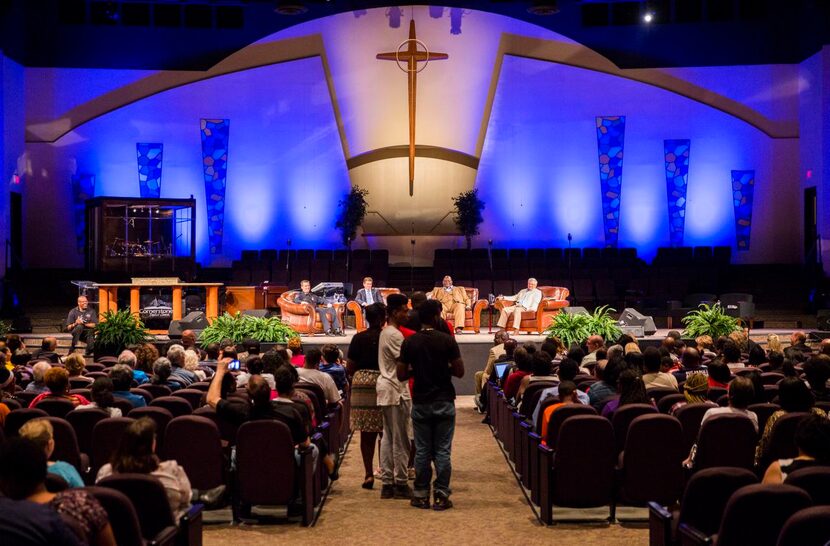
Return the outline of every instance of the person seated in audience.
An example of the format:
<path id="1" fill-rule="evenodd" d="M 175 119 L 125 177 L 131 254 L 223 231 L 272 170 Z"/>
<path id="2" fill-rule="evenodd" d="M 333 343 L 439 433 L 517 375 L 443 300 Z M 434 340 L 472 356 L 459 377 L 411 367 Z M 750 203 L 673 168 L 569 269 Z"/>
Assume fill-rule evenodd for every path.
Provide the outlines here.
<path id="1" fill-rule="evenodd" d="M 80 405 L 75 409 L 80 410 L 92 409 L 97 408 L 106 411 L 110 417 L 122 417 L 122 412 L 120 408 L 114 406 L 115 397 L 114 396 L 114 385 L 112 381 L 109 377 L 97 377 L 91 387 L 92 402 L 87 405 Z"/>
<path id="2" fill-rule="evenodd" d="M 670 388 L 676 390 L 678 389 L 678 382 L 674 375 L 670 373 L 661 372 L 661 358 L 660 351 L 655 347 L 647 347 L 643 353 L 643 362 L 645 369 L 645 373 L 642 378 L 646 388 Z M 696 349 L 687 348 L 688 352 Z"/>
<path id="3" fill-rule="evenodd" d="M 637 342 L 632 341 L 624 345 L 624 355 L 626 356 L 630 354 L 638 353 L 642 353 L 642 352 Z"/>
<path id="4" fill-rule="evenodd" d="M 615 357 L 622 358 L 624 357 L 624 346 L 616 344 L 608 347 L 607 348 L 603 347 L 596 351 L 596 355 L 597 360 L 608 360 Z"/>
<path id="5" fill-rule="evenodd" d="M 830 357 L 823 355 L 818 355 L 805 362 L 803 366 L 804 376 L 816 401 L 830 401 L 830 390 L 827 386 L 827 382 L 830 378 Z"/>
<path id="6" fill-rule="evenodd" d="M 730 340 L 725 343 L 721 354 L 722 360 L 729 368 L 732 371 L 745 368 L 744 364 L 741 360 L 741 352 L 739 346 Z"/>
<path id="7" fill-rule="evenodd" d="M 195 332 L 191 329 L 187 329 L 182 332 L 181 343 L 182 347 L 186 350 L 194 350 L 199 354 L 199 350 L 197 344 L 197 337 Z"/>
<path id="8" fill-rule="evenodd" d="M 504 342 L 508 339 L 510 339 L 509 334 L 506 330 L 498 330 L 494 336 L 493 345 L 488 352 L 488 357 L 483 371 L 475 372 L 475 383 L 476 395 L 479 395 L 487 382 L 494 371 L 495 362 L 497 358 L 505 353 Z"/>
<path id="9" fill-rule="evenodd" d="M 166 386 L 173 391 L 181 389 L 182 387 L 180 383 L 171 380 L 172 367 L 170 361 L 165 357 L 159 357 L 153 364 L 153 375 L 150 382 L 153 384 Z"/>
<path id="10" fill-rule="evenodd" d="M 503 390 L 504 394 L 507 399 L 514 399 L 518 392 L 524 377 L 529 376 L 532 370 L 532 358 L 525 346 L 517 348 L 514 352 L 514 361 L 516 364 L 516 369 L 510 373 L 505 382 Z"/>
<path id="11" fill-rule="evenodd" d="M 318 424 L 317 417 L 315 413 L 314 404 L 309 395 L 305 391 L 294 388 L 299 382 L 299 375 L 296 367 L 284 362 L 277 368 L 286 367 L 291 375 L 292 379 L 292 388 L 281 396 L 277 390 L 272 393 L 272 399 L 282 396 L 286 396 L 293 401 L 303 405 L 307 408 L 307 412 L 302 412 L 305 419 L 306 413 L 310 421 L 313 430 Z M 277 377 L 275 372 L 274 377 Z"/>
<path id="12" fill-rule="evenodd" d="M 53 336 L 46 336 L 41 343 L 41 348 L 32 352 L 31 357 L 32 360 L 42 360 L 47 361 L 53 364 L 57 364 L 60 362 L 60 358 L 56 351 L 57 345 L 57 339 Z"/>
<path id="13" fill-rule="evenodd" d="M 19 436 L 27 439 L 35 443 L 48 460 L 52 455 L 55 448 L 54 431 L 53 426 L 49 420 L 42 418 L 38 418 L 26 422 L 19 430 Z M 84 483 L 77 469 L 69 463 L 64 461 L 48 461 L 47 466 L 48 472 L 62 478 L 71 487 L 83 487 Z"/>
<path id="14" fill-rule="evenodd" d="M 124 364 L 117 364 L 110 369 L 109 375 L 114 388 L 113 395 L 114 397 L 126 400 L 130 402 L 134 408 L 139 407 L 143 407 L 147 405 L 144 396 L 130 392 L 133 380 L 133 370 L 128 366 Z"/>
<path id="15" fill-rule="evenodd" d="M 242 352 L 239 352 L 238 355 L 239 360 L 243 361 L 250 356 L 259 356 L 260 354 L 261 345 L 259 341 L 255 339 L 251 338 L 245 338 L 241 343 Z"/>
<path id="16" fill-rule="evenodd" d="M 551 356 L 547 353 L 540 351 L 533 355 L 531 362 L 531 374 L 522 378 L 515 398 L 518 403 L 523 397 L 524 393 L 529 385 L 535 382 L 542 381 L 548 381 L 559 382 L 558 376 L 551 372 L 552 368 L 551 364 L 552 360 Z"/>
<path id="17" fill-rule="evenodd" d="M 731 372 L 728 366 L 719 359 L 716 359 L 707 365 L 708 371 L 708 383 L 710 388 L 728 388 L 729 383 L 732 379 Z"/>
<path id="18" fill-rule="evenodd" d="M 503 343 L 504 353 L 495 358 L 492 367 L 492 371 L 490 376 L 487 381 L 492 380 L 497 386 L 502 386 L 502 383 L 506 383 L 507 376 L 495 377 L 495 365 L 505 363 L 509 365 L 504 369 L 508 374 L 514 371 L 515 365 L 514 360 L 514 356 L 518 343 L 515 339 L 507 338 Z M 489 393 L 487 389 L 482 388 L 476 399 L 477 406 L 480 412 L 484 412 L 487 406 Z M 483 423 L 489 424 L 489 415 L 484 418 Z M 507 335 L 507 331 L 498 332 Z M 476 372 L 477 374 L 482 372 Z"/>
<path id="19" fill-rule="evenodd" d="M 819 349 L 819 354 L 830 356 L 830 338 L 825 338 L 820 342 Z"/>
<path id="20" fill-rule="evenodd" d="M 304 350 L 300 336 L 289 338 L 287 347 L 290 354 L 290 363 L 296 367 L 303 367 L 305 359 Z"/>
<path id="21" fill-rule="evenodd" d="M 805 362 L 812 354 L 812 349 L 806 344 L 807 338 L 806 333 L 799 331 L 791 333 L 790 346 L 784 351 L 785 357 L 796 362 Z"/>
<path id="22" fill-rule="evenodd" d="M 0 534 L 8 544 L 32 546 L 79 546 L 80 542 L 74 532 L 68 527 L 59 514 L 47 506 L 40 505 L 27 500 L 14 500 L 7 496 L 0 494 Z M 0 461 L 4 460 L 0 446 Z M 0 485 L 0 493 L 4 486 Z"/>
<path id="23" fill-rule="evenodd" d="M 45 374 L 53 367 L 47 362 L 37 362 L 32 367 L 32 376 L 33 380 L 25 387 L 25 392 L 45 393 L 49 390 L 44 381 Z"/>
<path id="24" fill-rule="evenodd" d="M 778 398 L 781 409 L 774 412 L 767 421 L 756 450 L 755 460 L 756 466 L 766 459 L 770 447 L 769 444 L 773 428 L 780 418 L 789 413 L 810 412 L 823 418 L 827 419 L 827 414 L 820 408 L 815 407 L 815 402 L 813 396 L 805 383 L 798 378 L 785 378 L 779 382 Z"/>
<path id="25" fill-rule="evenodd" d="M 135 347 L 134 351 L 133 351 L 136 357 L 136 363 L 134 369 L 134 377 L 136 371 L 142 371 L 149 380 L 153 373 L 153 364 L 160 356 L 157 348 L 151 343 L 144 343 Z"/>
<path id="26" fill-rule="evenodd" d="M 75 406 L 89 404 L 89 400 L 78 394 L 69 394 L 69 377 L 68 372 L 63 368 L 59 367 L 55 367 L 49 369 L 44 376 L 44 382 L 48 390 L 40 394 L 33 399 L 29 406 L 31 408 L 35 408 L 42 400 L 49 399 L 65 399 L 71 401 Z"/>
<path id="27" fill-rule="evenodd" d="M 81 355 L 77 353 L 71 353 L 65 359 L 64 366 L 68 373 L 70 380 L 73 379 L 83 381 L 90 385 L 94 380 L 94 378 L 84 376 L 85 368 L 85 358 Z"/>
<path id="28" fill-rule="evenodd" d="M 604 340 L 601 336 L 593 335 L 588 337 L 585 343 L 587 350 L 587 354 L 581 359 L 580 364 L 584 368 L 589 364 L 597 361 L 597 351 L 604 347 Z"/>
<path id="29" fill-rule="evenodd" d="M 142 417 L 129 424 L 124 431 L 109 463 L 102 466 L 96 477 L 96 483 L 109 476 L 128 473 L 148 474 L 157 478 L 163 484 L 172 511 L 176 521 L 190 508 L 192 493 L 190 482 L 183 468 L 174 460 L 161 461 L 156 454 L 156 423 L 148 417 Z"/>
<path id="30" fill-rule="evenodd" d="M 584 350 L 578 345 L 574 343 L 571 347 L 567 350 L 566 357 L 571 359 L 577 362 L 580 367 L 584 366 L 583 365 L 583 361 L 586 355 Z M 585 373 L 592 374 L 592 369 L 595 364 L 591 365 L 591 369 L 587 369 L 589 363 L 586 362 L 586 368 Z"/>
<path id="31" fill-rule="evenodd" d="M 748 354 L 747 365 L 754 367 L 758 367 L 768 362 L 768 358 L 766 352 L 761 346 L 757 344 L 753 344 L 750 349 Z"/>
<path id="32" fill-rule="evenodd" d="M 590 401 L 590 405 L 597 411 L 601 411 L 603 403 L 608 399 L 616 395 L 617 389 L 618 369 L 622 360 L 619 356 L 615 357 L 603 362 L 599 361 L 595 369 L 598 380 L 589 387 L 588 393 Z"/>
<path id="33" fill-rule="evenodd" d="M 200 360 L 199 353 L 192 349 L 185 349 L 185 362 L 184 369 L 195 375 L 198 381 L 205 381 L 207 377 L 205 372 L 199 368 Z"/>
<path id="34" fill-rule="evenodd" d="M 783 368 L 784 356 L 782 352 L 774 351 L 770 351 L 767 357 L 769 364 L 769 372 L 781 372 Z"/>
<path id="35" fill-rule="evenodd" d="M 631 404 L 653 404 L 647 393 L 641 376 L 638 370 L 630 368 L 620 373 L 618 380 L 618 389 L 619 397 L 610 400 L 603 406 L 601 414 L 609 419 L 613 419 L 614 414 L 618 408 Z"/>
<path id="36" fill-rule="evenodd" d="M 205 359 L 201 361 L 200 367 L 204 370 L 209 369 L 211 374 L 213 373 L 220 357 L 221 348 L 219 344 L 214 342 L 215 343 L 210 343 L 205 346 Z"/>
<path id="37" fill-rule="evenodd" d="M 745 331 L 733 331 L 727 336 L 738 348 L 741 353 L 748 353 L 750 347 L 749 340 L 748 336 Z"/>
<path id="38" fill-rule="evenodd" d="M 762 403 L 767 402 L 766 391 L 765 392 L 763 381 L 761 377 L 761 373 L 756 369 L 752 369 L 741 375 L 744 377 L 749 378 L 753 385 L 755 395 L 751 404 Z"/>
<path id="39" fill-rule="evenodd" d="M 181 345 L 175 344 L 169 347 L 166 357 L 170 361 L 171 367 L 171 374 L 169 380 L 171 382 L 176 382 L 180 384 L 182 388 L 186 388 L 193 384 L 197 379 L 196 375 L 192 372 L 185 369 L 185 350 Z"/>
<path id="40" fill-rule="evenodd" d="M 702 358 L 709 360 L 713 359 L 717 356 L 714 350 L 714 343 L 712 337 L 708 335 L 702 335 L 695 338 L 695 346 Z"/>
<path id="41" fill-rule="evenodd" d="M 55 493 L 48 492 L 46 488 L 47 458 L 43 450 L 34 442 L 25 438 L 13 438 L 0 456 L 0 488 L 7 497 L 14 500 L 25 499 L 39 505 L 47 506 L 58 514 L 76 536 L 79 543 L 95 546 L 116 546 L 115 537 L 106 512 L 99 502 L 86 490 L 74 488 Z M 0 543 L 9 540 L 8 544 L 33 544 L 28 540 L 22 542 L 14 541 L 8 534 L 4 533 Z"/>
<path id="42" fill-rule="evenodd" d="M 743 377 L 738 377 L 729 382 L 728 393 L 729 406 L 723 407 L 719 407 L 708 409 L 704 414 L 701 423 L 701 427 L 709 419 L 717 415 L 730 414 L 735 414 L 743 416 L 749 419 L 753 424 L 757 433 L 758 429 L 758 419 L 755 413 L 746 409 L 753 401 L 755 394 L 755 389 L 750 379 Z"/>
<path id="43" fill-rule="evenodd" d="M 546 440 L 547 436 L 548 428 L 551 418 L 555 411 L 566 405 L 580 404 L 577 393 L 579 392 L 575 384 L 571 381 L 562 381 L 558 386 L 559 398 L 560 402 L 547 406 L 541 416 L 541 433 L 542 443 L 552 448 L 556 446 L 549 445 Z"/>
<path id="44" fill-rule="evenodd" d="M 558 377 L 561 382 L 571 381 L 572 383 L 578 372 L 579 368 L 575 361 L 566 357 L 560 363 L 557 373 Z M 540 409 L 543 401 L 552 396 L 559 397 L 559 384 L 543 390 L 540 394 L 539 400 L 534 409 L 532 416 L 534 427 L 537 427 Z M 579 402 L 585 405 L 590 405 L 590 399 L 587 393 L 577 389 L 575 393 Z"/>
<path id="45" fill-rule="evenodd" d="M 322 347 L 322 360 L 318 367 L 319 370 L 330 375 L 334 381 L 338 390 L 342 392 L 346 392 L 346 386 L 347 382 L 345 369 L 341 362 L 342 362 L 340 349 L 335 345 L 331 344 L 327 344 Z"/>
<path id="46" fill-rule="evenodd" d="M 680 359 L 676 353 L 675 346 L 677 340 L 671 336 L 667 336 L 662 340 L 661 347 L 667 351 L 674 362 L 678 362 Z"/>
<path id="47" fill-rule="evenodd" d="M 5 357 L 0 354 L 0 399 L 13 397 L 14 389 L 14 375 L 2 365 L 2 361 Z M 0 428 L 4 428 L 6 417 L 11 411 L 7 404 L 3 403 L 0 403 Z"/>
<path id="48" fill-rule="evenodd" d="M 123 350 L 118 357 L 117 364 L 126 366 L 131 370 L 133 382 L 134 381 L 139 385 L 149 382 L 149 378 L 145 372 L 136 368 L 137 364 L 137 358 L 135 354 L 132 350 Z"/>
<path id="49" fill-rule="evenodd" d="M 798 425 L 795 432 L 795 443 L 798 449 L 798 456 L 792 459 L 780 459 L 771 463 L 764 474 L 763 483 L 768 484 L 777 484 L 784 483 L 789 474 L 799 469 L 814 466 L 830 466 L 830 422 L 827 418 L 814 414 L 803 419 Z"/>
<path id="50" fill-rule="evenodd" d="M 643 356 L 638 347 L 636 351 L 633 350 L 626 353 L 623 358 L 628 368 L 635 369 L 641 375 L 644 371 L 644 363 Z"/>
<path id="51" fill-rule="evenodd" d="M 688 404 L 701 403 L 708 402 L 708 390 L 709 388 L 707 375 L 699 374 L 691 374 L 684 383 L 683 388 L 683 393 L 686 400 L 675 403 L 671 408 L 670 414 L 675 415 L 680 408 Z"/>
<path id="52" fill-rule="evenodd" d="M 767 349 L 770 353 L 773 352 L 778 352 L 783 354 L 784 350 L 778 335 L 774 333 L 770 333 L 767 337 Z"/>
<path id="53" fill-rule="evenodd" d="M 331 375 L 319 370 L 319 366 L 322 358 L 322 353 L 320 349 L 309 349 L 305 356 L 304 366 L 297 369 L 301 382 L 316 384 L 322 388 L 326 399 L 327 404 L 337 403 L 341 400 L 341 396 L 334 380 Z"/>
<path id="54" fill-rule="evenodd" d="M 259 355 L 252 355 L 245 360 L 244 366 L 244 370 L 239 372 L 236 376 L 236 384 L 237 388 L 242 388 L 246 386 L 251 377 L 256 376 L 260 376 L 265 379 L 272 391 L 276 388 L 274 378 L 274 376 L 267 377 L 263 374 L 264 368 L 264 363 L 262 359 Z"/>

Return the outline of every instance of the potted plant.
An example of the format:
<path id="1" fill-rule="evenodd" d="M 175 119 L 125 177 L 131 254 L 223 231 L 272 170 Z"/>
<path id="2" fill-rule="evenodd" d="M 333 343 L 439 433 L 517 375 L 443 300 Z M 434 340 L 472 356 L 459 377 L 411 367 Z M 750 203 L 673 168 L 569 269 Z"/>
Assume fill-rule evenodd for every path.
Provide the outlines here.
<path id="1" fill-rule="evenodd" d="M 233 315 L 226 313 L 216 319 L 206 328 L 202 332 L 199 339 L 203 346 L 212 343 L 219 343 L 223 340 L 228 339 L 238 343 L 246 339 L 255 339 L 261 342 L 280 343 L 286 343 L 290 338 L 299 336 L 297 332 L 290 326 L 282 321 L 279 317 L 267 317 L 261 318 L 237 313 Z"/>
<path id="2" fill-rule="evenodd" d="M 94 353 L 96 358 L 103 356 L 116 356 L 128 346 L 143 343 L 152 338 L 141 320 L 127 309 L 113 311 L 109 310 L 101 314 L 101 319 L 95 329 Z"/>
<path id="3" fill-rule="evenodd" d="M 338 204 L 342 209 L 336 221 L 335 227 L 340 230 L 343 243 L 350 251 L 351 243 L 354 239 L 356 235 L 357 229 L 362 223 L 366 214 L 368 205 L 366 198 L 369 194 L 368 190 L 364 189 L 357 185 L 354 185 L 349 192 Z"/>
<path id="4" fill-rule="evenodd" d="M 591 335 L 600 335 L 607 341 L 616 340 L 622 333 L 617 320 L 611 315 L 616 311 L 608 306 L 602 306 L 595 309 L 593 314 L 572 314 L 561 312 L 556 315 L 544 334 L 549 337 L 557 337 L 567 348 L 574 344 L 580 345 Z"/>
<path id="5" fill-rule="evenodd" d="M 478 196 L 478 188 L 461 193 L 452 199 L 454 203 L 455 211 L 454 221 L 460 233 L 465 237 L 467 250 L 471 248 L 471 241 L 472 237 L 479 234 L 479 227 L 483 220 L 482 212 L 485 208 L 485 204 Z"/>
<path id="6" fill-rule="evenodd" d="M 685 327 L 683 335 L 689 338 L 696 338 L 703 335 L 711 336 L 712 339 L 716 339 L 721 336 L 727 336 L 732 332 L 741 330 L 740 321 L 738 318 L 728 316 L 718 302 L 711 305 L 705 304 L 701 304 L 698 309 L 691 311 L 684 317 L 681 320 Z"/>

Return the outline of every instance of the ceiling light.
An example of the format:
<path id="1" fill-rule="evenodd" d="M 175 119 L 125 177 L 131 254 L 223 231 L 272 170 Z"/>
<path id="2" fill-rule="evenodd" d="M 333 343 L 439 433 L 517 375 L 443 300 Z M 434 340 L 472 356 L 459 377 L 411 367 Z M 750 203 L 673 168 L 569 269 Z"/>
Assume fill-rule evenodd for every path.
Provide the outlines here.
<path id="1" fill-rule="evenodd" d="M 291 16 L 300 15 L 306 13 L 309 9 L 303 4 L 298 2 L 284 1 L 278 0 L 275 5 L 274 12 L 280 15 L 286 15 Z"/>
<path id="2" fill-rule="evenodd" d="M 646 12 L 643 17 L 643 21 L 646 23 L 652 23 L 654 19 L 654 13 L 652 12 Z"/>
<path id="3" fill-rule="evenodd" d="M 539 16 L 550 16 L 559 13 L 559 9 L 556 0 L 538 0 L 531 3 L 527 10 L 531 14 Z"/>

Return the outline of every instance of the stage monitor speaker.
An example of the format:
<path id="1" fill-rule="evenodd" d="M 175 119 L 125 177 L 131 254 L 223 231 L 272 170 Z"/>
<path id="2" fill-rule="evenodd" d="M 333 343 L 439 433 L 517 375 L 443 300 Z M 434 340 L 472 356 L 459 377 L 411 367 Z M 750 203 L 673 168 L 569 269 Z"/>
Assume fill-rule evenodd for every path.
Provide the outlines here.
<path id="1" fill-rule="evenodd" d="M 590 315 L 586 308 L 579 306 L 570 306 L 563 308 L 563 311 L 568 314 L 575 315 Z"/>
<path id="2" fill-rule="evenodd" d="M 621 313 L 619 321 L 621 326 L 638 326 L 643 328 L 644 335 L 652 335 L 656 333 L 657 329 L 652 317 L 644 315 L 635 309 L 633 308 L 627 308 Z"/>
<path id="3" fill-rule="evenodd" d="M 168 336 L 172 338 L 180 338 L 183 331 L 188 330 L 200 331 L 210 326 L 204 312 L 189 312 L 187 315 L 180 320 L 175 320 L 171 321 L 168 330 Z"/>
<path id="4" fill-rule="evenodd" d="M 830 331 L 830 309 L 821 309 L 817 311 L 817 329 L 821 331 Z"/>
<path id="5" fill-rule="evenodd" d="M 810 341 L 819 342 L 823 341 L 825 339 L 830 338 L 830 331 L 813 331 L 809 333 L 808 337 Z"/>
<path id="6" fill-rule="evenodd" d="M 257 318 L 267 318 L 269 311 L 266 309 L 246 309 L 241 312 L 241 315 L 245 315 L 250 316 Z"/>

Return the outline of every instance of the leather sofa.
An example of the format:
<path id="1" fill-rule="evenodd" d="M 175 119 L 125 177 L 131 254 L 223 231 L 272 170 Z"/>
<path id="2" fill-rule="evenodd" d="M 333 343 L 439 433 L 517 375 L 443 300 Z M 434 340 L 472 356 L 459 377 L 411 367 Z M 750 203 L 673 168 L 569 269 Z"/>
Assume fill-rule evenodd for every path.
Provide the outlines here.
<path id="1" fill-rule="evenodd" d="M 355 314 L 355 327 L 358 332 L 364 331 L 368 326 L 365 320 L 362 308 L 356 301 L 352 300 L 346 303 L 346 309 Z M 401 293 L 400 289 L 396 288 L 387 288 L 379 287 L 377 288 L 381 295 L 384 305 L 386 302 L 387 295 Z"/>
<path id="2" fill-rule="evenodd" d="M 479 299 L 479 293 L 478 288 L 463 287 L 468 297 L 472 304 L 472 308 L 465 311 L 465 319 L 463 329 L 465 331 L 472 331 L 476 333 L 480 333 L 481 312 L 488 307 L 488 303 L 486 299 Z M 431 299 L 431 293 L 428 293 L 426 298 Z"/>
<path id="3" fill-rule="evenodd" d="M 294 299 L 298 292 L 297 289 L 280 294 L 277 303 L 281 310 L 282 321 L 288 324 L 300 334 L 308 334 L 323 333 L 323 328 L 317 312 L 315 306 L 304 302 L 295 302 Z M 346 305 L 342 303 L 337 303 L 333 305 L 341 322 L 343 325 Z"/>
<path id="4" fill-rule="evenodd" d="M 522 312 L 522 316 L 518 332 L 530 333 L 535 332 L 542 333 L 551 323 L 554 317 L 559 313 L 561 309 L 569 305 L 567 298 L 569 295 L 569 291 L 566 287 L 550 286 L 538 286 L 543 295 L 542 299 L 536 310 L 530 310 Z M 512 305 L 514 303 L 503 299 L 497 299 L 494 305 L 496 309 L 500 312 L 502 308 Z M 512 315 L 508 320 L 507 330 L 512 331 L 513 329 Z"/>

